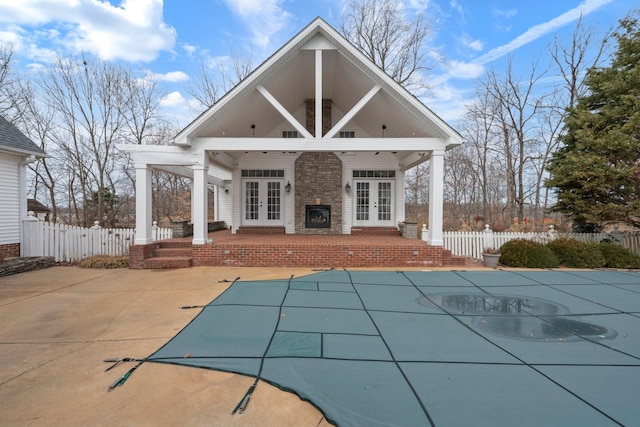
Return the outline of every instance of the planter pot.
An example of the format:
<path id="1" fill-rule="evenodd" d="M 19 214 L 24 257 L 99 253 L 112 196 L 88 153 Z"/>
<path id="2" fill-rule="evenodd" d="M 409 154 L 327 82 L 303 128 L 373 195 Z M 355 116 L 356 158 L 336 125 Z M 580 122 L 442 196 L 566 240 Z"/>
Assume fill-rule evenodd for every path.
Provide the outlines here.
<path id="1" fill-rule="evenodd" d="M 500 257 L 500 254 L 482 254 L 484 263 L 485 266 L 493 268 L 496 268 Z"/>

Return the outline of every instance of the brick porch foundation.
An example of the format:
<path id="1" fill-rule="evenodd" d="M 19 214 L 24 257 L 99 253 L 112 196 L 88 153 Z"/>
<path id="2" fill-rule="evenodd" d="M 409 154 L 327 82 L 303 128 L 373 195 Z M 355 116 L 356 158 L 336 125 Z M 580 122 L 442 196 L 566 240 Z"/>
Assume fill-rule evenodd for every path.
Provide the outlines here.
<path id="1" fill-rule="evenodd" d="M 337 235 L 316 236 L 302 235 L 233 235 L 227 230 L 210 234 L 213 243 L 202 245 L 191 245 L 190 240 L 174 240 L 157 242 L 147 245 L 135 245 L 130 248 L 130 268 L 176 268 L 180 266 L 171 264 L 168 255 L 177 255 L 177 250 L 181 251 L 181 260 L 189 253 L 193 266 L 302 267 L 335 268 L 374 267 L 425 267 L 464 266 L 464 258 L 453 256 L 450 251 L 438 246 L 431 246 L 420 240 L 403 238 L 397 235 L 363 236 Z"/>

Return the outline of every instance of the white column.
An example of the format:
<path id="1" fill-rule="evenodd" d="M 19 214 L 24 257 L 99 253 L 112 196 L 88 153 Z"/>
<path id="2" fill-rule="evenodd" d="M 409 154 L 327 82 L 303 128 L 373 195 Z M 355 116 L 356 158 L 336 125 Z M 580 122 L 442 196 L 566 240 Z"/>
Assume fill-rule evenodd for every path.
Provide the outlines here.
<path id="1" fill-rule="evenodd" d="M 152 171 L 147 164 L 140 163 L 136 163 L 135 167 L 136 171 L 136 231 L 134 244 L 141 245 L 148 244 L 153 242 L 151 230 L 152 222 Z"/>
<path id="2" fill-rule="evenodd" d="M 323 119 L 322 114 L 323 110 L 322 93 L 322 50 L 319 49 L 315 51 L 315 122 L 315 138 L 322 138 Z"/>
<path id="3" fill-rule="evenodd" d="M 443 208 L 444 164 L 444 150 L 434 150 L 430 158 L 429 198 L 429 233 L 428 244 L 436 246 L 443 246 Z"/>
<path id="4" fill-rule="evenodd" d="M 194 177 L 192 191 L 192 213 L 193 235 L 192 245 L 202 245 L 207 243 L 208 239 L 208 223 L 208 196 L 207 187 L 208 165 L 205 154 L 205 161 L 201 164 L 193 165 L 193 169 Z"/>

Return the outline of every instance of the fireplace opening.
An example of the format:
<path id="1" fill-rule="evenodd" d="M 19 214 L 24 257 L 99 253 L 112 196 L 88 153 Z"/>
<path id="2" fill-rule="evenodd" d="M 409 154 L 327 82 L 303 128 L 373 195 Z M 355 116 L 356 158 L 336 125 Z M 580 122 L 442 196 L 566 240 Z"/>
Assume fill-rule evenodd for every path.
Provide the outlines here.
<path id="1" fill-rule="evenodd" d="M 331 205 L 305 205 L 305 228 L 331 228 Z"/>

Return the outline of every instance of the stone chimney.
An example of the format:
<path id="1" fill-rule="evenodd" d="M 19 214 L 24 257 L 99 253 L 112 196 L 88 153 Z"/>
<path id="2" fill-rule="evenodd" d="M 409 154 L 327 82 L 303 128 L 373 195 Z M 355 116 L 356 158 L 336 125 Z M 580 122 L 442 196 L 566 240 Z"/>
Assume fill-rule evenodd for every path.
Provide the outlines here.
<path id="1" fill-rule="evenodd" d="M 325 135 L 331 128 L 332 100 L 328 99 L 323 99 L 322 102 L 322 135 Z M 315 131 L 315 99 L 306 99 L 306 128 L 313 136 Z"/>

